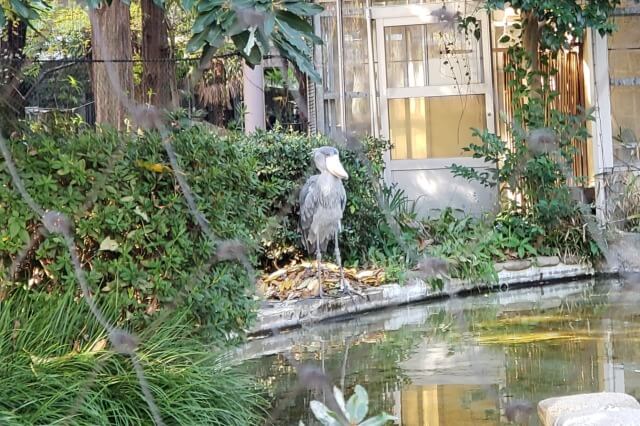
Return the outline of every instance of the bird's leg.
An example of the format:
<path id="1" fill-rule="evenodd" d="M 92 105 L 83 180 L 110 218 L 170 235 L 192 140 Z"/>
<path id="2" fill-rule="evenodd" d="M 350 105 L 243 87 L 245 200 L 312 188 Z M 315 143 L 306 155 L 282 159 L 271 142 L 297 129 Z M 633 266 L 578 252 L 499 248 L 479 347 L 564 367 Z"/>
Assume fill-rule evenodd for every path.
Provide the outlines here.
<path id="1" fill-rule="evenodd" d="M 336 230 L 335 237 L 335 253 L 336 261 L 339 265 L 340 277 L 340 288 L 342 292 L 348 295 L 353 299 L 352 293 L 354 293 L 360 297 L 366 298 L 366 296 L 352 288 L 348 281 L 344 277 L 344 270 L 343 265 L 341 259 L 338 240 L 338 233 Z"/>
<path id="2" fill-rule="evenodd" d="M 318 294 L 319 298 L 323 299 L 323 287 L 321 269 L 321 255 L 320 242 L 318 238 L 316 241 L 316 247 L 317 269 L 317 277 L 319 289 Z"/>
<path id="3" fill-rule="evenodd" d="M 343 265 L 342 265 L 340 253 L 338 239 L 338 230 L 335 233 L 334 247 L 335 245 L 335 255 L 336 261 L 339 265 L 340 279 L 340 290 L 344 293 L 350 294 L 350 289 L 348 283 L 345 282 Z"/>

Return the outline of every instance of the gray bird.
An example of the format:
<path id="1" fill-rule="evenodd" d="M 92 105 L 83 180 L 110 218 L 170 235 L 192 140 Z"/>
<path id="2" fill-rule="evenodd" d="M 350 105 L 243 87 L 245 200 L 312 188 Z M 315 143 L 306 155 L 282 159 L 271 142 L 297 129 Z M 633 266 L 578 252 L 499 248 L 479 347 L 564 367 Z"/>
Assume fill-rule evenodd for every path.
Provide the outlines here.
<path id="1" fill-rule="evenodd" d="M 317 275 L 319 283 L 319 298 L 323 297 L 321 269 L 321 252 L 326 251 L 329 240 L 334 239 L 336 261 L 340 268 L 340 287 L 342 292 L 349 292 L 349 287 L 344 278 L 344 273 L 341 261 L 338 240 L 338 235 L 341 230 L 341 222 L 346 202 L 346 192 L 341 181 L 349 178 L 340 161 L 338 149 L 328 146 L 323 146 L 312 151 L 313 160 L 320 174 L 314 175 L 308 178 L 300 193 L 300 227 L 305 247 L 309 254 L 315 252 L 317 260 Z"/>

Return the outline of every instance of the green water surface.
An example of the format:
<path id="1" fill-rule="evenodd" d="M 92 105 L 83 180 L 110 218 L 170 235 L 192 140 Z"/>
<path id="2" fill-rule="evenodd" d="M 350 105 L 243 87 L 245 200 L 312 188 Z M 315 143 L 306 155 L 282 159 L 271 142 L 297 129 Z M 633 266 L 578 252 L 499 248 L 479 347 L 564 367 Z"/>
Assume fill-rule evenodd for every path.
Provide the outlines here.
<path id="1" fill-rule="evenodd" d="M 409 306 L 363 315 L 343 321 L 317 325 L 249 342 L 238 352 L 244 367 L 255 374 L 268 391 L 271 402 L 272 425 L 316 424 L 308 408 L 312 399 L 326 400 L 326 393 L 313 387 L 321 387 L 322 380 L 312 375 L 301 382 L 293 363 L 326 374 L 330 383 L 344 388 L 348 397 L 357 383 L 363 385 L 370 395 L 370 411 L 375 414 L 384 411 L 396 415 L 402 425 L 459 425 L 538 424 L 536 402 L 549 397 L 586 392 L 608 391 L 625 392 L 640 398 L 640 276 L 625 279 L 581 281 L 446 300 L 436 303 Z"/>

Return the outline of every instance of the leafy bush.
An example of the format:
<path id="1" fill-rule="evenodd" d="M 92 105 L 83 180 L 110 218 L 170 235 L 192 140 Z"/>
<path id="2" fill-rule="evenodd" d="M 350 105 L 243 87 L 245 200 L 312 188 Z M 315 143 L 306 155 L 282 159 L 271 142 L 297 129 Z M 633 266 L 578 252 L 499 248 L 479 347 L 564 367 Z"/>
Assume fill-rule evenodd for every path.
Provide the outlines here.
<path id="1" fill-rule="evenodd" d="M 589 135 L 585 124 L 593 118 L 590 112 L 578 110 L 575 114 L 561 112 L 556 105 L 560 93 L 552 87 L 551 82 L 555 72 L 550 65 L 557 51 L 542 51 L 539 55 L 540 67 L 537 66 L 537 56 L 524 46 L 523 40 L 515 39 L 507 49 L 508 60 L 504 70 L 511 75 L 507 84 L 513 93 L 511 99 L 513 114 L 506 140 L 489 131 L 473 130 L 480 142 L 463 149 L 476 158 L 482 158 L 491 166 L 485 171 L 458 165 L 451 166 L 453 174 L 499 190 L 503 206 L 501 215 L 495 222 L 508 252 L 515 252 L 518 256 L 541 254 L 567 254 L 585 258 L 592 258 L 599 255 L 600 249 L 595 242 L 597 229 L 588 226 L 592 221 L 589 210 L 572 199 L 568 184 L 572 180 L 576 183 L 585 177 L 574 177 L 572 167 L 576 143 L 585 143 Z M 509 36 L 502 36 L 507 41 L 511 40 Z"/>
<path id="2" fill-rule="evenodd" d="M 177 295 L 189 285 L 185 303 L 191 307 L 195 321 L 206 335 L 219 336 L 226 332 L 243 328 L 251 318 L 253 302 L 247 294 L 250 282 L 244 269 L 235 263 L 224 262 L 215 266 L 209 274 L 196 280 L 194 272 L 200 270 L 214 249 L 194 222 L 170 168 L 159 138 L 155 134 L 133 140 L 123 140 L 124 136 L 105 132 L 84 132 L 76 136 L 54 139 L 44 135 L 32 134 L 27 140 L 11 143 L 11 149 L 27 188 L 37 202 L 47 209 L 62 211 L 74 218 L 76 243 L 91 286 L 104 299 L 117 298 L 120 306 L 119 320 L 132 320 L 134 325 L 146 322 L 161 307 L 176 300 Z M 256 161 L 243 157 L 241 149 L 226 139 L 214 139 L 210 133 L 196 127 L 174 134 L 174 146 L 196 196 L 196 202 L 219 238 L 238 238 L 248 242 L 264 222 L 265 201 L 255 197 L 261 184 L 255 175 Z M 77 286 L 67 251 L 60 236 L 50 236 L 42 240 L 26 257 L 16 281 L 31 288 L 55 292 Z M 37 235 L 37 220 L 15 190 L 7 173 L 0 174 L 0 222 L 9 225 L 0 232 L 0 250 L 5 270 L 29 239 L 29 235 Z M 102 190 L 94 194 L 95 200 L 85 212 L 82 207 L 90 199 L 95 183 L 100 183 Z"/>
<path id="3" fill-rule="evenodd" d="M 450 208 L 442 211 L 441 216 L 423 221 L 425 236 L 431 243 L 427 250 L 433 255 L 447 259 L 451 266 L 451 275 L 473 282 L 497 282 L 498 277 L 493 263 L 514 259 L 522 259 L 546 255 L 558 255 L 562 259 L 566 256 L 576 256 L 581 260 L 590 260 L 599 253 L 597 244 L 590 239 L 580 216 L 576 216 L 572 221 L 548 231 L 529 219 L 508 211 L 502 212 L 495 217 L 476 218 L 462 214 Z"/>
<path id="4" fill-rule="evenodd" d="M 13 141 L 10 147 L 28 190 L 45 209 L 62 211 L 75 220 L 75 239 L 91 287 L 105 303 L 116 297 L 120 308 L 116 320 L 127 321 L 137 328 L 151 320 L 163 307 L 176 301 L 177 296 L 188 289 L 185 303 L 192 311 L 194 320 L 203 336 L 217 337 L 246 328 L 252 317 L 251 281 L 242 266 L 231 262 L 218 263 L 205 277 L 196 277 L 214 250 L 194 221 L 172 171 L 158 135 L 153 133 L 134 138 L 102 131 L 97 132 L 79 129 L 76 134 L 29 133 L 23 140 Z M 173 144 L 199 207 L 219 239 L 238 239 L 251 248 L 251 260 L 256 265 L 303 255 L 297 227 L 297 194 L 304 180 L 313 172 L 310 155 L 311 148 L 332 143 L 323 138 L 263 131 L 250 137 L 240 134 L 221 136 L 197 126 L 180 129 L 173 134 Z M 7 173 L 0 176 L 0 222 L 9 225 L 0 229 L 0 273 L 6 273 L 12 261 L 33 236 L 39 239 L 34 249 L 28 252 L 13 284 L 54 293 L 77 285 L 65 245 L 59 236 L 38 237 L 38 221 L 14 188 Z M 350 179 L 346 182 L 348 197 L 341 248 L 351 263 L 367 263 L 370 250 L 388 251 L 396 243 L 378 201 L 375 184 L 382 176 L 382 154 L 388 145 L 378 140 L 366 140 L 361 152 L 343 150 L 342 154 Z M 102 189 L 92 194 L 94 187 Z"/>
<path id="5" fill-rule="evenodd" d="M 424 221 L 426 233 L 432 244 L 428 249 L 432 254 L 446 259 L 450 262 L 452 275 L 464 279 L 476 282 L 497 282 L 497 274 L 494 267 L 494 261 L 504 256 L 497 245 L 495 239 L 495 234 L 491 228 L 482 222 L 470 216 L 459 217 L 451 208 L 444 210 L 439 217 Z"/>
<path id="6" fill-rule="evenodd" d="M 0 302 L 0 424 L 7 425 L 60 424 L 79 425 L 131 425 L 152 424 L 152 417 L 135 372 L 129 359 L 110 350 L 103 329 L 90 315 L 87 306 L 76 302 L 73 290 L 57 296 L 20 290 L 9 299 Z M 156 404 L 166 424 L 182 425 L 203 424 L 238 426 L 260 423 L 265 403 L 248 377 L 228 367 L 228 361 L 198 341 L 186 337 L 191 327 L 184 314 L 178 314 L 159 327 L 139 334 L 141 344 L 137 353 Z M 106 312 L 113 314 L 117 306 L 106 306 Z"/>

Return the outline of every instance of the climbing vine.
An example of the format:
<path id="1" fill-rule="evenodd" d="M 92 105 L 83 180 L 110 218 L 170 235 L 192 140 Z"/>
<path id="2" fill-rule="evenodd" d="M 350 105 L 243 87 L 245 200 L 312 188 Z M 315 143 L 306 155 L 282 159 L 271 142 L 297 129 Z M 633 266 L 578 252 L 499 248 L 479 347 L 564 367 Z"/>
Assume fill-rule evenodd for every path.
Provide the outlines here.
<path id="1" fill-rule="evenodd" d="M 506 124 L 506 134 L 499 135 L 486 130 L 474 129 L 472 134 L 479 140 L 464 149 L 475 158 L 483 158 L 490 167 L 479 169 L 453 164 L 452 169 L 453 175 L 479 182 L 485 186 L 498 188 L 502 205 L 502 215 L 525 220 L 534 228 L 543 230 L 536 235 L 539 244 L 563 246 L 570 238 L 577 244 L 576 251 L 592 255 L 598 252 L 597 246 L 587 238 L 585 210 L 575 201 L 569 186 L 579 183 L 583 177 L 574 176 L 572 162 L 576 153 L 575 143 L 585 143 L 588 137 L 587 122 L 593 119 L 591 110 L 580 109 L 574 114 L 563 112 L 553 106 L 563 94 L 554 81 L 558 71 L 550 65 L 560 52 L 575 49 L 583 43 L 588 29 L 600 34 L 609 34 L 615 29 L 608 18 L 620 2 L 597 0 L 579 2 L 559 0 L 539 1 L 505 1 L 488 0 L 483 7 L 489 12 L 513 8 L 517 18 L 497 42 L 506 48 L 506 60 L 504 70 L 512 115 Z M 459 26 L 465 33 L 480 38 L 479 20 L 472 15 L 459 18 Z M 575 233 L 581 233 L 583 238 L 573 238 Z"/>

